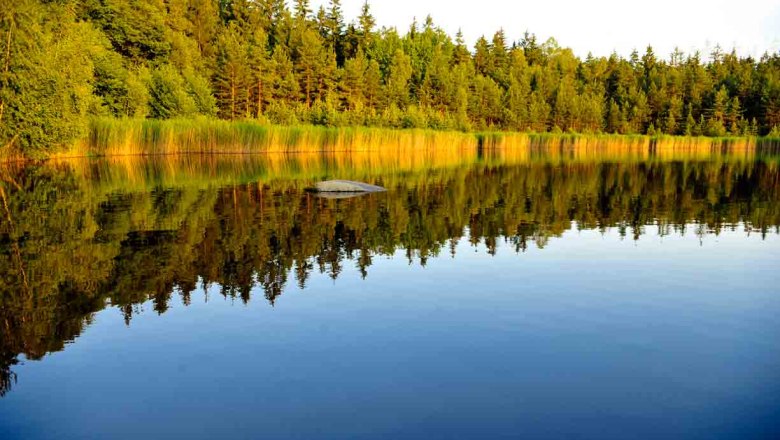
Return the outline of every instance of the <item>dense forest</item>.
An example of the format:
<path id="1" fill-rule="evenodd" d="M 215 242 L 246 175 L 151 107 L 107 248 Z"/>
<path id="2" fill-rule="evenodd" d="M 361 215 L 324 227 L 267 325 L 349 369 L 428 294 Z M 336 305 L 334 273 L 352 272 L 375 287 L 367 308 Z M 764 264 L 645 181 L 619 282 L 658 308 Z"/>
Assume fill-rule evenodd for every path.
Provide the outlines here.
<path id="1" fill-rule="evenodd" d="M 306 167 L 303 162 L 273 164 L 274 157 L 256 156 L 253 163 L 210 156 L 174 158 L 168 161 L 78 162 L 50 162 L 42 166 L 11 166 L 0 169 L 0 197 L 3 201 L 0 232 L 0 396 L 13 384 L 11 368 L 21 353 L 31 360 L 61 349 L 80 334 L 93 315 L 110 304 L 121 309 L 129 324 L 139 305 L 152 300 L 151 310 L 163 314 L 178 297 L 186 304 L 206 286 L 217 286 L 226 297 L 246 302 L 253 298 L 275 302 L 292 281 L 304 288 L 312 275 L 321 272 L 335 279 L 345 274 L 369 276 L 373 260 L 392 254 L 418 265 L 437 255 L 455 254 L 457 242 L 484 245 L 484 252 L 523 252 L 530 246 L 543 247 L 571 229 L 614 229 L 627 239 L 640 240 L 643 234 L 710 234 L 738 228 L 759 235 L 780 233 L 780 182 L 777 162 L 731 159 L 720 161 L 627 160 L 622 162 L 562 161 L 525 161 L 513 166 L 450 164 L 394 174 L 367 169 L 350 172 L 349 177 L 366 179 L 365 172 L 390 189 L 388 193 L 353 199 L 328 200 L 305 193 L 299 188 L 300 176 L 275 172 L 267 175 L 269 169 L 287 169 L 289 174 Z M 312 179 L 334 166 L 327 160 L 310 164 Z"/>
<path id="2" fill-rule="evenodd" d="M 502 29 L 469 48 L 459 32 L 454 38 L 436 26 L 430 17 L 403 30 L 379 28 L 367 2 L 353 22 L 347 19 L 338 0 L 314 10 L 308 0 L 296 0 L 291 6 L 281 0 L 4 0 L 0 13 L 0 148 L 47 152 L 85 136 L 90 118 L 189 118 L 197 116 L 255 120 L 261 123 L 510 131 L 698 135 L 780 135 L 780 54 L 765 54 L 760 60 L 717 49 L 705 56 L 698 53 L 655 54 L 651 47 L 625 58 L 618 55 L 579 58 L 552 39 L 542 42 L 529 32 L 519 41 L 508 41 Z"/>

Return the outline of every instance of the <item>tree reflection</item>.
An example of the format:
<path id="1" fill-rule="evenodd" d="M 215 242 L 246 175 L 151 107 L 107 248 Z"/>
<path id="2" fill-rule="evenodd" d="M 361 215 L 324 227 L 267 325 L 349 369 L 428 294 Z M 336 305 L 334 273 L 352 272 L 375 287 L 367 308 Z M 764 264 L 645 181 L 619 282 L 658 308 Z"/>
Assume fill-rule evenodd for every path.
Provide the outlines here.
<path id="1" fill-rule="evenodd" d="M 571 228 L 606 230 L 615 227 L 622 236 L 638 239 L 650 229 L 661 234 L 683 233 L 693 223 L 697 234 L 715 233 L 741 225 L 750 233 L 777 233 L 780 222 L 780 176 L 775 160 L 735 161 L 715 159 L 690 161 L 579 162 L 530 162 L 517 165 L 477 164 L 382 177 L 390 192 L 352 199 L 330 200 L 307 195 L 300 180 L 256 180 L 219 187 L 186 183 L 162 187 L 152 182 L 145 189 L 121 190 L 121 182 L 87 180 L 67 164 L 7 169 L 2 182 L 3 215 L 0 221 L 0 321 L 0 393 L 7 392 L 16 379 L 11 369 L 20 354 L 35 360 L 77 338 L 94 314 L 109 305 L 119 307 L 129 324 L 139 305 L 150 300 L 156 313 L 164 313 L 175 295 L 188 305 L 193 292 L 208 285 L 219 285 L 222 296 L 247 302 L 260 290 L 271 305 L 282 295 L 291 279 L 302 289 L 315 271 L 337 279 L 347 265 L 354 265 L 365 278 L 376 256 L 389 256 L 401 249 L 410 263 L 421 264 L 445 252 L 455 257 L 457 242 L 483 243 L 492 255 L 503 240 L 520 253 L 532 246 L 542 247 Z"/>

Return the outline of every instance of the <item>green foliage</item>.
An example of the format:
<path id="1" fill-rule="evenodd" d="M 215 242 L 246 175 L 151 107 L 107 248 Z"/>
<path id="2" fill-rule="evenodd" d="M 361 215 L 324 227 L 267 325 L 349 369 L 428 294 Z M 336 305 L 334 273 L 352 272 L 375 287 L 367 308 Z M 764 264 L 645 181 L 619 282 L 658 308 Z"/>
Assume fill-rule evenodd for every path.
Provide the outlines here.
<path id="1" fill-rule="evenodd" d="M 159 67 L 152 71 L 149 87 L 150 97 L 150 116 L 154 118 L 165 119 L 186 116 L 191 116 L 197 113 L 198 104 L 191 93 L 188 93 L 189 85 L 178 71 L 171 66 L 166 64 Z"/>
<path id="2" fill-rule="evenodd" d="M 217 115 L 217 101 L 212 92 L 210 83 L 206 78 L 191 70 L 185 70 L 183 73 L 187 94 L 193 99 L 195 106 L 195 112 L 200 115 L 213 116 Z"/>
<path id="3" fill-rule="evenodd" d="M 149 106 L 150 94 L 147 85 L 151 79 L 149 70 L 145 68 L 140 68 L 136 71 L 129 71 L 127 83 L 127 103 L 126 114 L 131 117 L 146 117 L 149 112 Z"/>
<path id="4" fill-rule="evenodd" d="M 94 76 L 93 91 L 96 96 L 102 98 L 100 101 L 102 108 L 93 112 L 100 114 L 106 114 L 119 117 L 128 115 L 129 108 L 128 101 L 129 88 L 128 84 L 129 80 L 129 72 L 124 68 L 122 57 L 116 52 L 107 51 L 94 59 Z"/>
<path id="5" fill-rule="evenodd" d="M 378 28 L 367 1 L 351 23 L 346 22 L 340 0 L 332 0 L 315 12 L 307 0 L 296 0 L 291 11 L 284 0 L 19 0 L 0 11 L 0 141 L 0 147 L 29 156 L 45 155 L 73 142 L 85 133 L 89 116 L 173 118 L 201 115 L 237 120 L 251 118 L 261 122 L 412 127 L 458 130 L 485 129 L 510 131 L 692 135 L 768 135 L 780 122 L 780 54 L 768 54 L 758 59 L 717 51 L 707 62 L 697 53 L 674 52 L 668 60 L 658 58 L 651 47 L 626 59 L 619 56 L 579 58 L 551 38 L 542 44 L 529 32 L 519 41 L 508 41 L 503 29 L 477 41 L 471 53 L 459 32 L 454 40 L 427 17 L 422 25 L 415 22 L 404 35 L 394 29 Z"/>
<path id="6" fill-rule="evenodd" d="M 171 43 L 166 36 L 168 28 L 166 24 L 167 12 L 164 0 L 84 0 L 79 2 L 83 17 L 89 20 L 102 30 L 118 53 L 136 62 L 144 60 L 152 61 L 166 57 L 170 53 Z"/>
<path id="7" fill-rule="evenodd" d="M 93 59 L 102 52 L 100 38 L 89 23 L 76 22 L 72 9 L 54 2 L 45 6 L 34 0 L 21 0 L 5 4 L 0 16 L 0 33 L 3 43 L 0 58 L 0 148 L 22 152 L 29 156 L 39 156 L 48 151 L 55 151 L 85 134 L 87 112 L 95 100 L 92 89 Z"/>

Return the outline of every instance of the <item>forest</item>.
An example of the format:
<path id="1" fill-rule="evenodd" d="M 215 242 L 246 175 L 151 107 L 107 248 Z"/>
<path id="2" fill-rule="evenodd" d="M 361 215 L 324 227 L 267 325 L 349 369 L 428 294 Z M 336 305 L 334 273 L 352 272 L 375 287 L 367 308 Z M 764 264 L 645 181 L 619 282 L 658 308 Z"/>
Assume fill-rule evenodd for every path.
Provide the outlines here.
<path id="1" fill-rule="evenodd" d="M 716 47 L 710 54 L 688 53 L 656 54 L 650 46 L 625 58 L 617 54 L 580 58 L 551 38 L 541 42 L 529 31 L 518 41 L 508 41 L 503 29 L 468 46 L 460 32 L 452 37 L 439 28 L 430 16 L 410 24 L 408 29 L 379 28 L 367 2 L 355 19 L 346 18 L 339 0 L 332 0 L 315 10 L 308 0 L 283 0 L 4 0 L 0 13 L 0 150 L 39 156 L 54 152 L 88 135 L 90 122 L 96 118 L 137 119 L 184 119 L 215 118 L 281 125 L 360 126 L 475 131 L 511 131 L 706 136 L 780 136 L 780 53 L 770 53 L 756 59 Z"/>

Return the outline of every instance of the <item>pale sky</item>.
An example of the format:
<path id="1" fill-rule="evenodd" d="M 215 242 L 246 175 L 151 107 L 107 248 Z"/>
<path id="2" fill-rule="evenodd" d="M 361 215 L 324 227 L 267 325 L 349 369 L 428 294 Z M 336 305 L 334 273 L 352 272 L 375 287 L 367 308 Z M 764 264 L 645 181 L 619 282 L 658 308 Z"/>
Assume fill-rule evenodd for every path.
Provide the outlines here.
<path id="1" fill-rule="evenodd" d="M 635 48 L 643 52 L 648 44 L 652 45 L 657 55 L 666 58 L 677 45 L 686 53 L 698 49 L 707 55 L 717 43 L 726 51 L 735 46 L 741 55 L 761 56 L 765 51 L 776 52 L 780 49 L 780 0 L 656 0 L 640 2 L 625 0 L 537 0 L 533 1 L 489 0 L 464 1 L 448 0 L 374 0 L 369 3 L 379 26 L 397 27 L 400 33 L 405 33 L 415 16 L 420 24 L 429 13 L 436 24 L 452 36 L 461 28 L 470 46 L 483 33 L 489 38 L 500 28 L 504 29 L 509 41 L 519 40 L 526 29 L 535 34 L 541 42 L 553 36 L 561 46 L 572 48 L 577 55 L 584 57 L 589 51 L 596 55 L 609 55 L 613 50 L 626 57 Z M 364 0 L 341 0 L 347 23 L 356 18 Z M 322 4 L 327 4 L 328 0 L 312 0 L 312 7 L 316 10 Z"/>

